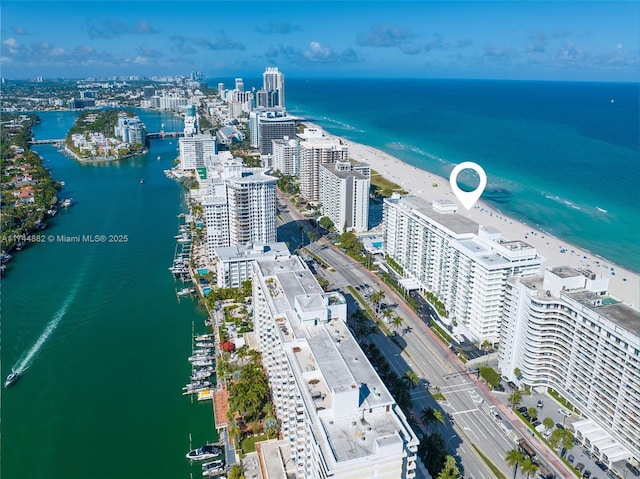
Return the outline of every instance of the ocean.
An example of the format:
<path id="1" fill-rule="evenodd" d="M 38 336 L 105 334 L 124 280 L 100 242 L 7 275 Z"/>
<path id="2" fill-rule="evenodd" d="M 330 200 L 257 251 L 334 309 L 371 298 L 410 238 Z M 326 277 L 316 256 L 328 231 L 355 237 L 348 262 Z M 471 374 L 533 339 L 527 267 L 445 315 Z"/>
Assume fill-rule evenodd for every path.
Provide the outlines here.
<path id="1" fill-rule="evenodd" d="M 489 177 L 482 199 L 495 209 L 636 272 L 640 272 L 638 241 L 640 229 L 640 196 L 638 162 L 640 158 L 639 84 L 448 80 L 384 79 L 304 79 L 286 77 L 286 104 L 288 112 L 314 121 L 333 134 L 381 149 L 412 165 L 448 178 L 453 166 L 463 161 L 472 161 L 481 165 Z"/>
<path id="2" fill-rule="evenodd" d="M 200 467 L 184 458 L 190 447 L 217 440 L 211 401 L 199 403 L 181 394 L 181 388 L 188 383 L 191 369 L 187 359 L 192 349 L 192 327 L 197 334 L 205 331 L 206 313 L 198 304 L 184 297 L 178 303 L 175 290 L 181 288 L 167 269 L 172 263 L 180 212 L 186 211 L 183 187 L 164 176 L 163 170 L 170 168 L 178 153 L 176 139 L 153 140 L 149 154 L 114 163 L 82 164 L 61 154 L 53 145 L 35 146 L 55 179 L 66 181 L 60 197 L 73 197 L 73 206 L 56 214 L 45 231 L 46 244 L 30 245 L 15 256 L 1 282 L 1 360 L 3 381 L 12 368 L 24 369 L 23 377 L 9 389 L 1 388 L 2 437 L 0 476 L 4 479 L 123 479 L 200 477 Z M 42 124 L 33 127 L 36 139 L 62 138 L 75 119 L 75 112 L 41 112 Z M 182 121 L 167 114 L 138 112 L 150 131 L 159 131 L 161 123 L 183 129 Z M 64 240 L 79 235 L 107 235 L 117 242 L 88 243 Z"/>

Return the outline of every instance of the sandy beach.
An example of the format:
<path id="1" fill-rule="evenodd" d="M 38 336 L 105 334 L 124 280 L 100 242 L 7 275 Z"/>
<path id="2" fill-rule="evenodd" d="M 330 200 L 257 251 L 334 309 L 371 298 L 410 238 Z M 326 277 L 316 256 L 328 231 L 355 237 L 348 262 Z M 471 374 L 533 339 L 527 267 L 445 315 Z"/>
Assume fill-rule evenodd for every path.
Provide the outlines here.
<path id="1" fill-rule="evenodd" d="M 457 212 L 467 216 L 481 225 L 492 226 L 500 230 L 505 238 L 512 240 L 522 240 L 535 247 L 540 255 L 546 258 L 542 268 L 565 266 L 590 269 L 593 273 L 609 278 L 609 293 L 634 308 L 638 308 L 640 301 L 640 277 L 634 273 L 567 242 L 526 225 L 491 208 L 481 198 L 469 212 L 461 204 Z M 430 201 L 446 198 L 458 202 L 450 187 L 449 180 L 405 163 L 394 157 L 378 149 L 341 138 L 349 149 L 349 157 L 367 163 L 376 171 L 412 194 Z M 317 124 L 312 126 L 321 129 Z"/>

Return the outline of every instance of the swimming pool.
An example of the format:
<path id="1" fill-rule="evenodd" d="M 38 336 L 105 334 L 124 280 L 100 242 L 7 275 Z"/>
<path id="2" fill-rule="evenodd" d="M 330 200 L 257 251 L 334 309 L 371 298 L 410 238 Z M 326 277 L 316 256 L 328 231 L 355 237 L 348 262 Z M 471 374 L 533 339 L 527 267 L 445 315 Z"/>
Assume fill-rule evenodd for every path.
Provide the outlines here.
<path id="1" fill-rule="evenodd" d="M 376 242 L 372 242 L 372 246 L 377 249 L 381 249 L 383 244 L 383 242 L 382 241 L 378 241 Z"/>
<path id="2" fill-rule="evenodd" d="M 210 293 L 212 289 L 208 287 L 204 288 L 203 289 L 203 293 L 205 296 L 209 294 Z"/>
<path id="3" fill-rule="evenodd" d="M 209 269 L 203 268 L 204 269 L 199 269 L 198 268 L 197 273 L 201 275 L 205 275 L 209 273 L 210 271 Z"/>

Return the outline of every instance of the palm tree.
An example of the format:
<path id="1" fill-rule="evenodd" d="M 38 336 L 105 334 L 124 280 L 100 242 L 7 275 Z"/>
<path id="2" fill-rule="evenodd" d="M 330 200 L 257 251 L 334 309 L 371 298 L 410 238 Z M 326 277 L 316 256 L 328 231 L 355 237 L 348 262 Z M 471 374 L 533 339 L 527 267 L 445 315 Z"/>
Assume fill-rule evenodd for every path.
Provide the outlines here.
<path id="1" fill-rule="evenodd" d="M 529 458 L 526 458 L 521 464 L 521 473 L 524 474 L 528 478 L 538 470 L 539 466 L 535 463 Z"/>
<path id="2" fill-rule="evenodd" d="M 458 479 L 460 476 L 460 472 L 454 459 L 451 455 L 447 455 L 443 467 L 439 473 L 436 479 Z"/>
<path id="3" fill-rule="evenodd" d="M 508 396 L 508 400 L 511 404 L 513 410 L 521 401 L 522 399 L 522 393 L 519 389 L 515 389 L 512 394 Z"/>
<path id="4" fill-rule="evenodd" d="M 407 370 L 407 371 L 403 377 L 407 379 L 413 387 L 417 386 L 419 383 L 419 379 L 415 372 L 411 370 Z"/>
<path id="5" fill-rule="evenodd" d="M 542 422 L 545 427 L 547 430 L 551 429 L 554 425 L 554 421 L 553 419 L 549 417 L 545 417 Z"/>
<path id="6" fill-rule="evenodd" d="M 444 424 L 444 419 L 440 411 L 432 407 L 428 407 L 423 409 L 421 416 L 421 419 L 425 425 L 425 433 L 428 433 L 428 429 L 430 424 L 434 423 L 438 423 Z"/>
<path id="7" fill-rule="evenodd" d="M 385 296 L 385 295 L 384 291 L 380 290 L 371 294 L 370 299 L 376 306 L 376 314 L 378 314 L 380 305 Z"/>
<path id="8" fill-rule="evenodd" d="M 393 315 L 393 313 L 390 308 L 384 308 L 381 313 L 383 318 L 384 318 L 385 322 L 388 322 L 389 318 Z"/>
<path id="9" fill-rule="evenodd" d="M 537 409 L 534 407 L 529 407 L 527 411 L 530 417 L 532 418 L 537 417 Z"/>
<path id="10" fill-rule="evenodd" d="M 399 317 L 401 316 L 396 315 L 393 319 L 392 321 L 392 325 L 396 328 L 396 330 L 400 328 L 402 326 L 403 322 L 403 318 Z"/>
<path id="11" fill-rule="evenodd" d="M 508 466 L 514 468 L 514 479 L 515 479 L 517 472 L 518 466 L 522 465 L 524 461 L 524 454 L 516 449 L 512 449 L 508 451 L 506 456 L 505 460 Z"/>

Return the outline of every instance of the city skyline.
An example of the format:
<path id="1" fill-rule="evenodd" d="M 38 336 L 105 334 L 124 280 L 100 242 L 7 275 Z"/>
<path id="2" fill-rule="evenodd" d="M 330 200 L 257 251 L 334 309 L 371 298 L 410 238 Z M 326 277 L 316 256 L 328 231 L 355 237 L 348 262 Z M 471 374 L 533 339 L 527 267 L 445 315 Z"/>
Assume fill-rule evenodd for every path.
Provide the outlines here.
<path id="1" fill-rule="evenodd" d="M 277 66 L 290 77 L 398 77 L 637 82 L 640 70 L 640 4 L 636 2 L 372 2 L 359 2 L 205 2 L 143 1 L 113 2 L 3 1 L 1 28 L 1 76 L 7 79 L 100 77 L 118 75 L 186 75 L 192 71 L 201 71 L 209 78 L 258 75 L 267 66 Z"/>

